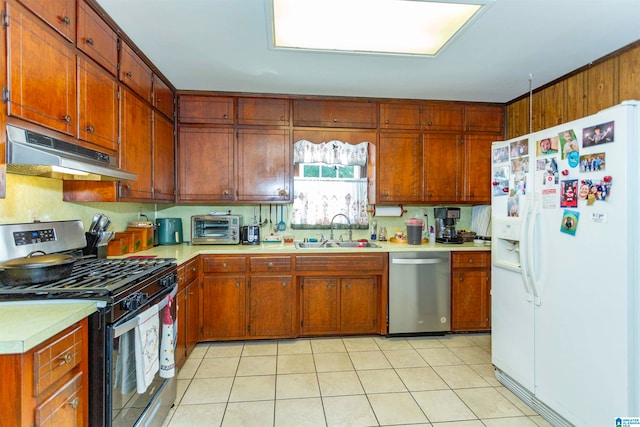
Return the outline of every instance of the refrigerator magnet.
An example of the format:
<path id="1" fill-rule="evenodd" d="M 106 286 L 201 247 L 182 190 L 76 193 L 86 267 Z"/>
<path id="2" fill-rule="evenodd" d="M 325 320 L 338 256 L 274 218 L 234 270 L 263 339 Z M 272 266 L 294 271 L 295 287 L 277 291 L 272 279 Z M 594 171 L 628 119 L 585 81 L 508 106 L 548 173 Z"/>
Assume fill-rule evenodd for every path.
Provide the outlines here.
<path id="1" fill-rule="evenodd" d="M 579 151 L 575 133 L 572 129 L 558 133 L 558 136 L 560 144 L 562 156 L 562 159 L 569 159 L 569 154 L 574 153 L 578 154 L 578 150 Z"/>
<path id="2" fill-rule="evenodd" d="M 609 122 L 590 127 L 584 128 L 583 130 L 582 147 L 588 147 L 605 143 L 614 142 L 614 121 Z"/>
<path id="3" fill-rule="evenodd" d="M 576 211 L 565 210 L 563 214 L 560 230 L 562 232 L 573 236 L 576 234 L 579 218 L 580 213 Z"/>
<path id="4" fill-rule="evenodd" d="M 560 207 L 578 207 L 578 180 L 576 179 L 574 180 L 570 180 L 562 181 L 561 186 L 561 198 Z"/>

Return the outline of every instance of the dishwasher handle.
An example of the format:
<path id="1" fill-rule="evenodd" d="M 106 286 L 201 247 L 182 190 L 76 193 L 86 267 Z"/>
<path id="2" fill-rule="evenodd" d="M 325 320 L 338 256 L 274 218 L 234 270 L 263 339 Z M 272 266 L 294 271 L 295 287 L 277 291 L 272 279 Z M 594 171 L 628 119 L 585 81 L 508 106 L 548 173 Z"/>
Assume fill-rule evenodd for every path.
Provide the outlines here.
<path id="1" fill-rule="evenodd" d="M 416 265 L 435 264 L 447 262 L 447 260 L 440 258 L 417 259 L 403 258 L 399 259 L 392 259 L 392 264 L 397 264 Z"/>

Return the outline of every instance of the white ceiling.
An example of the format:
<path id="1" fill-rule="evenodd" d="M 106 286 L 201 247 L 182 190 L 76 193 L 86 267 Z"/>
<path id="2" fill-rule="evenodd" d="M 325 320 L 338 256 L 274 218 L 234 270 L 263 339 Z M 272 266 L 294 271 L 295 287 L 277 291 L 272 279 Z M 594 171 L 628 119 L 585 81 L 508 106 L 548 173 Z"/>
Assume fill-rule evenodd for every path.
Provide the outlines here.
<path id="1" fill-rule="evenodd" d="M 177 89 L 285 94 L 388 98 L 432 99 L 506 102 L 528 92 L 530 74 L 534 89 L 628 44 L 640 39 L 640 0 L 496 0 L 478 20 L 439 55 L 434 58 L 337 53 L 284 51 L 271 49 L 268 23 L 269 0 L 96 0 Z"/>

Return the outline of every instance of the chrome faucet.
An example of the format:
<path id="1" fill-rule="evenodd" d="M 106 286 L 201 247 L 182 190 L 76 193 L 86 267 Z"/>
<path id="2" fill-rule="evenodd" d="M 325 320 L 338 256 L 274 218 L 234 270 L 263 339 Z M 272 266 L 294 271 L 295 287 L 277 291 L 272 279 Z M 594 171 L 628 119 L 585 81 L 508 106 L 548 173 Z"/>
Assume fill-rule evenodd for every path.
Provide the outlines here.
<path id="1" fill-rule="evenodd" d="M 349 237 L 349 241 L 352 241 L 352 227 L 349 219 L 345 214 L 339 213 L 335 215 L 334 215 L 332 219 L 331 218 L 330 229 L 330 235 L 329 240 L 334 240 L 334 232 L 333 234 L 334 229 L 333 227 L 335 218 L 339 216 L 341 216 L 345 218 L 349 227 L 348 231 Z"/>

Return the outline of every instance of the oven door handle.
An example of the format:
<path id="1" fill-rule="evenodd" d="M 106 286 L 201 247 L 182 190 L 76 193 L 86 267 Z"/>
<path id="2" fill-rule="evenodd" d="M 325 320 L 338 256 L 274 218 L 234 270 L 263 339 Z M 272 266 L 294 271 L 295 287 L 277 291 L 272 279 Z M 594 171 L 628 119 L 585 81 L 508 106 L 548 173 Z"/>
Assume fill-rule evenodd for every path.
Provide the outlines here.
<path id="1" fill-rule="evenodd" d="M 137 316 L 136 316 L 120 324 L 114 324 L 113 328 L 114 338 L 119 337 L 135 328 L 137 324 Z M 177 286 L 173 286 L 173 288 L 171 292 L 163 297 L 160 302 L 157 303 L 158 307 L 158 311 L 160 311 L 166 306 L 168 302 L 170 296 L 172 301 L 174 301 L 177 294 Z M 144 312 L 144 311 L 155 304 L 151 303 L 145 309 L 140 311 L 140 313 Z"/>

